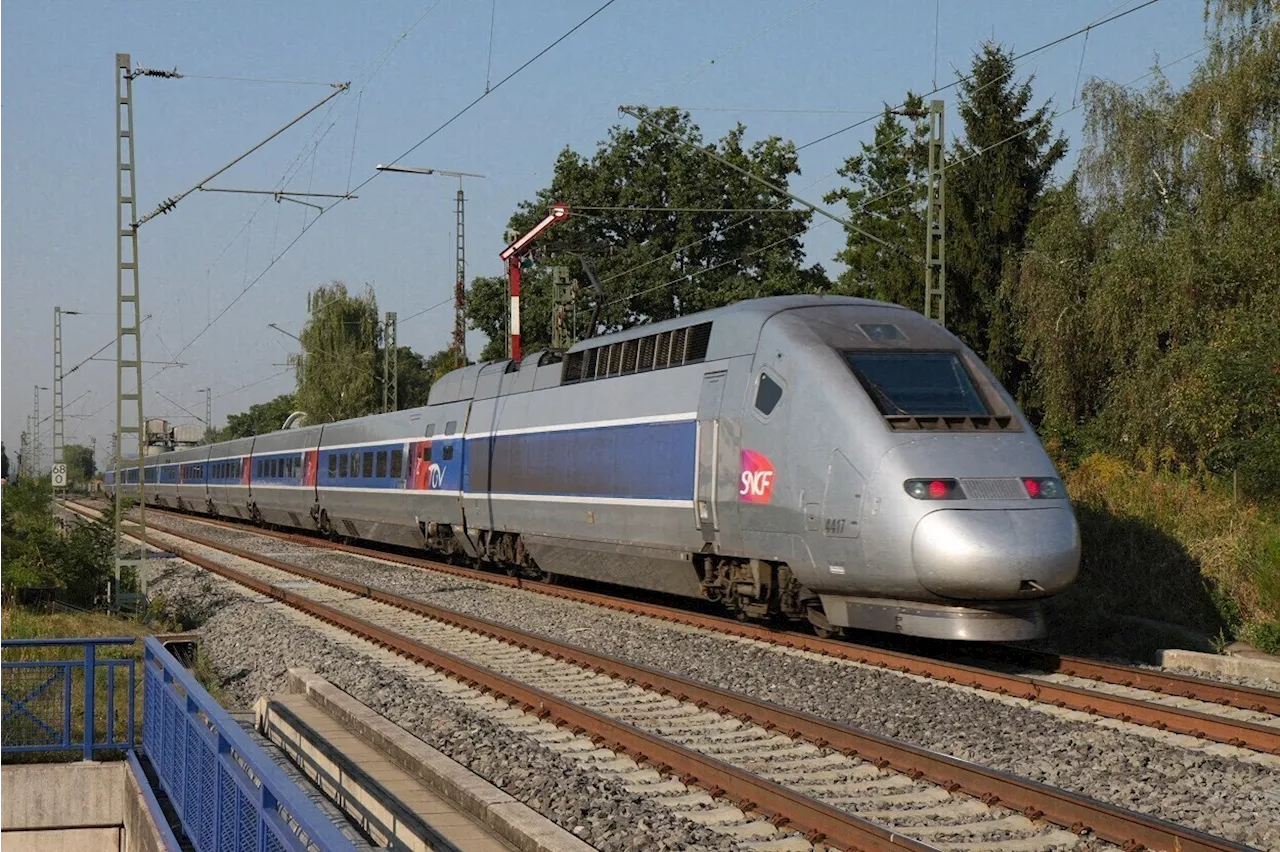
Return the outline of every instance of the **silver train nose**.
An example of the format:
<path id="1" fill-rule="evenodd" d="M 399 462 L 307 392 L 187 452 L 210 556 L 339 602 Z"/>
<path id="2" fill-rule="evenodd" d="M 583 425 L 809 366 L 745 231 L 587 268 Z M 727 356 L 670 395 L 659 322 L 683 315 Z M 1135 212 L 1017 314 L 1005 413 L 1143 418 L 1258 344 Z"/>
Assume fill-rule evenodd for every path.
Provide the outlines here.
<path id="1" fill-rule="evenodd" d="M 1068 508 L 1050 507 L 1031 509 L 968 510 L 950 509 L 933 512 L 919 520 L 912 536 L 912 556 L 916 575 L 923 586 L 935 594 L 954 599 L 1012 599 L 1041 597 L 1059 592 L 1072 583 L 1078 573 L 1080 553 L 1079 531 L 1073 515 Z"/>

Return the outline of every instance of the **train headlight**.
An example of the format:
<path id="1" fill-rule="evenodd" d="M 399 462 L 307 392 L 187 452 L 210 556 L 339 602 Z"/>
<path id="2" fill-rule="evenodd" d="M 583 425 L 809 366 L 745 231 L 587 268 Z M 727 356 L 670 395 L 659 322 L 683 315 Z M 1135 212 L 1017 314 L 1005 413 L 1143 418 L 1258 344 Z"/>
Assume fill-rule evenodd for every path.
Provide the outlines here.
<path id="1" fill-rule="evenodd" d="M 924 500 L 943 500 L 964 499 L 964 494 L 956 480 L 952 479 L 914 479 L 905 481 L 904 486 L 907 493 L 915 499 Z"/>
<path id="2" fill-rule="evenodd" d="M 1023 483 L 1029 498 L 1034 499 L 1062 499 L 1066 497 L 1066 491 L 1061 481 L 1055 478 L 1024 478 Z"/>

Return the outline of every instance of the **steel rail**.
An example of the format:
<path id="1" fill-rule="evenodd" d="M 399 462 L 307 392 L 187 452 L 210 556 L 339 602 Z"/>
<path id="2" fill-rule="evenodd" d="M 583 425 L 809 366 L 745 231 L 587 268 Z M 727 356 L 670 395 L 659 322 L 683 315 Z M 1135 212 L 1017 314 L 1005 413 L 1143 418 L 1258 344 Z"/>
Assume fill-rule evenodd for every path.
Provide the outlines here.
<path id="1" fill-rule="evenodd" d="M 873 852 L 904 850 L 936 852 L 935 848 L 721 761 L 666 740 L 456 656 L 186 550 L 172 545 L 169 550 L 177 557 L 458 680 L 562 727 L 571 728 L 577 735 L 588 734 L 598 743 L 669 775 L 678 775 L 683 784 L 703 787 L 713 796 L 734 801 L 744 812 L 756 811 L 772 818 L 773 824 L 800 832 L 811 842 Z M 154 527 L 154 531 L 318 581 L 327 575 L 194 536 Z M 334 584 L 329 577 L 326 584 L 349 590 L 363 588 L 356 584 Z M 1182 847 L 1188 851 L 1237 847 Z"/>
<path id="2" fill-rule="evenodd" d="M 1090 798 L 860 730 L 645 667 L 396 594 L 191 534 L 155 527 L 158 532 L 315 581 L 354 594 L 600 673 L 773 730 L 918 778 L 1016 810 L 1033 819 L 1043 818 L 1078 833 L 1087 830 L 1126 849 L 1177 849 L 1186 852 L 1242 850 L 1248 847 Z M 626 750 L 653 758 L 661 740 L 639 730 L 505 678 L 496 673 L 373 626 L 366 625 L 439 657 L 457 662 L 497 680 L 490 682 L 465 674 L 493 690 L 502 689 L 501 682 L 571 708 L 579 717 L 604 725 Z M 787 819 L 811 837 L 822 835 L 829 842 L 836 840 L 824 812 L 804 812 L 802 822 L 776 806 L 789 806 L 778 792 L 821 804 L 712 759 L 691 751 L 676 760 L 696 759 L 720 765 L 712 771 L 734 773 L 723 780 L 729 783 L 759 783 L 775 789 L 748 795 L 748 810 L 761 808 Z M 322 609 L 354 623 L 366 622 L 201 557 L 171 548 L 180 557 L 241 583 L 232 573 L 252 582 L 245 584 L 300 609 Z M 702 769 L 685 773 L 696 779 L 721 778 Z M 889 844 L 902 846 L 905 839 L 887 831 Z M 686 771 L 666 757 L 658 761 L 676 771 Z M 591 728 L 560 713 L 567 722 Z M 550 706 L 521 699 L 538 708 Z M 844 812 L 822 805 L 827 810 L 845 816 Z"/>
<path id="3" fill-rule="evenodd" d="M 1044 681 L 1025 675 L 999 672 L 966 663 L 813 636 L 660 605 L 507 576 L 300 534 L 252 527 L 255 532 L 288 541 L 331 549 L 530 591 L 719 632 L 978 689 L 1273 754 L 1280 754 L 1280 729 L 1075 686 Z M 1170 673 L 1154 672 L 1081 658 L 1026 651 L 1005 646 L 1000 649 L 1010 662 L 1054 672 L 1280 716 L 1280 693 Z M 246 530 L 246 524 L 196 516 L 198 522 Z"/>

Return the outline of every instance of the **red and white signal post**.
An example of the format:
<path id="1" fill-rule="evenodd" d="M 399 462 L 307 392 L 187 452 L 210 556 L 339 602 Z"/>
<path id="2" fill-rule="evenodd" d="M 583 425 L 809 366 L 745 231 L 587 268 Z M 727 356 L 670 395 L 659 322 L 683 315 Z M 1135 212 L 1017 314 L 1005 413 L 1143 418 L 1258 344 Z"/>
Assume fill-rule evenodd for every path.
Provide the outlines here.
<path id="1" fill-rule="evenodd" d="M 567 219 L 569 211 L 566 205 L 554 203 L 546 217 L 525 234 L 506 247 L 500 254 L 500 258 L 508 264 L 510 305 L 510 341 L 511 357 L 518 362 L 521 358 L 520 303 L 521 258 L 536 238 L 554 224 Z"/>

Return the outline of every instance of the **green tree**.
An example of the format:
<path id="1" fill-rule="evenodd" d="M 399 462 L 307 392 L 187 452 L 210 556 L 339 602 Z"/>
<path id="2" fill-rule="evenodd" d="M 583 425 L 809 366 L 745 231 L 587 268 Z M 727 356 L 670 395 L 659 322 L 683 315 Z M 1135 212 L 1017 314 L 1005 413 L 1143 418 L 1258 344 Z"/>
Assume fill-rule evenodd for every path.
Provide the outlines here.
<path id="1" fill-rule="evenodd" d="M 772 207 L 785 211 L 791 202 L 698 151 L 712 151 L 751 173 L 784 187 L 799 170 L 793 144 L 772 136 L 748 145 L 741 124 L 715 143 L 706 143 L 687 113 L 667 107 L 646 115 L 678 139 L 643 123 L 635 127 L 615 126 L 590 158 L 566 148 L 558 157 L 550 185 L 519 206 L 508 227 L 522 234 L 544 217 L 551 203 L 567 203 L 572 216 L 543 236 L 535 246 L 534 266 L 523 277 L 521 330 L 527 352 L 548 346 L 551 339 L 551 279 L 553 267 L 565 265 L 580 284 L 577 306 L 579 335 L 586 336 L 595 296 L 580 269 L 581 257 L 593 262 L 605 291 L 600 320 L 602 332 L 695 312 L 745 298 L 818 289 L 828 284 L 821 268 L 804 269 L 801 238 L 812 216 L 806 211 L 753 214 L 740 211 Z M 469 323 L 489 337 L 481 359 L 499 358 L 506 348 L 508 304 L 506 276 L 475 279 L 468 298 Z"/>
<path id="2" fill-rule="evenodd" d="M 919 311 L 924 301 L 923 267 L 916 257 L 923 250 L 925 228 L 922 207 L 927 190 L 929 124 L 919 117 L 924 106 L 920 97 L 909 93 L 902 110 L 886 107 L 871 142 L 862 144 L 861 154 L 848 158 L 838 172 L 852 184 L 825 195 L 827 205 L 843 201 L 849 206 L 849 218 L 858 228 L 900 248 L 893 249 L 867 238 L 863 233 L 847 229 L 847 246 L 835 258 L 848 267 L 838 278 L 835 289 L 840 293 L 893 302 Z M 911 117 L 905 125 L 898 117 L 904 113 Z"/>
<path id="3" fill-rule="evenodd" d="M 379 343 L 381 328 L 376 299 L 372 288 L 367 286 L 357 295 L 350 294 L 344 283 L 335 281 L 317 288 L 309 294 L 309 317 L 300 337 L 304 351 L 296 398 L 297 407 L 307 413 L 309 423 L 318 424 L 364 416 L 379 410 L 381 399 Z"/>
<path id="4" fill-rule="evenodd" d="M 1015 275 L 1009 269 L 1024 248 L 1027 232 L 1055 166 L 1067 154 L 1066 140 L 1054 132 L 1048 103 L 1032 110 L 1032 80 L 1016 81 L 1013 53 L 989 42 L 974 57 L 970 76 L 961 82 L 958 111 L 964 127 L 964 141 L 957 141 L 948 157 L 946 198 L 947 256 L 947 325 L 979 353 L 1015 395 L 1025 373 L 1025 364 L 1018 359 L 1013 303 Z"/>
<path id="5" fill-rule="evenodd" d="M 87 483 L 92 480 L 97 471 L 96 460 L 92 449 L 83 445 L 73 444 L 64 445 L 63 458 L 67 466 L 68 479 L 72 483 L 80 484 Z"/>
<path id="6" fill-rule="evenodd" d="M 1084 438 L 1166 466 L 1239 473 L 1252 494 L 1280 494 L 1280 310 L 1280 263 L 1273 240 L 1260 236 L 1280 232 L 1280 10 L 1262 0 L 1222 0 L 1209 5 L 1208 49 L 1185 89 L 1176 92 L 1163 77 L 1137 93 L 1105 81 L 1091 81 L 1085 92 L 1087 142 L 1074 181 L 1042 208 L 1021 261 L 1013 302 L 1023 348 L 1048 426 L 1068 433 L 1084 428 Z"/>
<path id="7" fill-rule="evenodd" d="M 62 588 L 62 597 L 79 606 L 90 606 L 104 593 L 113 569 L 113 549 L 114 533 L 110 513 L 102 519 L 73 524 L 62 530 L 53 516 L 51 489 L 47 482 L 35 479 L 26 479 L 5 487 L 0 502 L 0 554 L 4 567 L 2 584 L 6 593 L 12 593 L 16 588 L 56 586 Z"/>
<path id="8" fill-rule="evenodd" d="M 248 437 L 281 429 L 288 416 L 297 410 L 294 394 L 283 394 L 267 402 L 251 405 L 246 412 L 229 415 L 227 419 L 227 426 L 215 435 L 213 440 L 222 441 Z"/>

